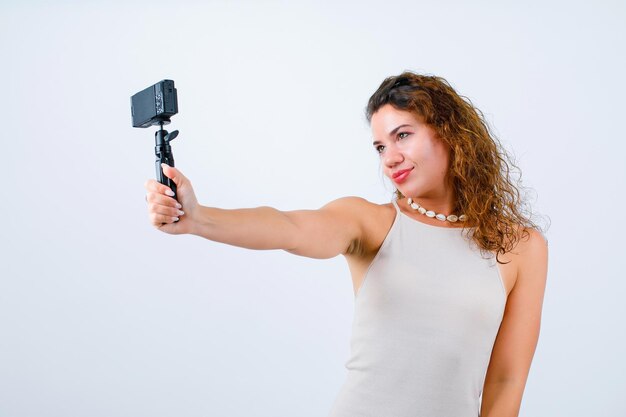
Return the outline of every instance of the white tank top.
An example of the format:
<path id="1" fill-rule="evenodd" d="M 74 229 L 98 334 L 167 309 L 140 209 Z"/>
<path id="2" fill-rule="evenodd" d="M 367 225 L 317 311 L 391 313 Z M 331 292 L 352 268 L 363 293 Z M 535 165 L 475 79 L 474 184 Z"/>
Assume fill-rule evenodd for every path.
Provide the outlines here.
<path id="1" fill-rule="evenodd" d="M 482 389 L 494 342 L 504 313 L 506 293 L 494 255 L 487 259 L 482 257 L 475 243 L 462 235 L 462 228 L 447 228 L 429 225 L 414 219 L 401 212 L 394 199 L 396 214 L 393 224 L 368 269 L 356 296 L 351 342 L 351 355 L 346 363 L 347 377 L 331 408 L 329 417 L 479 417 Z"/>

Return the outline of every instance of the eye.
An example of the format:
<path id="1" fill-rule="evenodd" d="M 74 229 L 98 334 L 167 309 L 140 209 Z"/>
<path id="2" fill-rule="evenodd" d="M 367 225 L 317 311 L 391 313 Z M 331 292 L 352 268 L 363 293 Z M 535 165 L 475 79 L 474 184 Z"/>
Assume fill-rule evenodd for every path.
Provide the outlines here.
<path id="1" fill-rule="evenodd" d="M 397 135 L 398 139 L 403 139 L 407 137 L 401 135 L 410 135 L 410 132 L 399 132 Z M 380 148 L 384 148 L 384 145 L 379 145 L 375 147 L 376 152 L 379 154 L 383 153 L 382 152 L 380 149 Z"/>

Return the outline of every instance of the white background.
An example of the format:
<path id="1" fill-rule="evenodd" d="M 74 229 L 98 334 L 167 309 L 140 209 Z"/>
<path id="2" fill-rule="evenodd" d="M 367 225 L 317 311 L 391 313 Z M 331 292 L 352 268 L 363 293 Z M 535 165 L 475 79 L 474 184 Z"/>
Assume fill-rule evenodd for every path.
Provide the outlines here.
<path id="1" fill-rule="evenodd" d="M 234 1 L 190 2 L 2 2 L 0 8 L 0 96 L 2 167 L 0 294 L 0 417 L 237 416 L 326 416 L 345 376 L 353 309 L 352 286 L 343 256 L 319 261 L 279 251 L 255 251 L 217 243 L 194 236 L 169 236 L 149 225 L 143 183 L 154 176 L 154 129 L 132 129 L 129 96 L 166 77 L 176 80 L 180 111 L 168 128 L 181 130 L 173 146 L 176 165 L 191 179 L 201 204 L 225 208 L 271 206 L 282 210 L 315 209 L 340 196 L 356 195 L 381 204 L 389 202 L 394 188 L 382 175 L 363 111 L 368 99 L 385 77 L 409 70 L 442 76 L 483 111 L 503 145 L 514 154 L 538 214 L 549 216 L 550 265 L 540 337 L 519 416 L 625 416 L 626 374 L 624 240 L 624 156 L 626 8 L 623 2 L 428 2 L 414 1 L 306 2 Z"/>

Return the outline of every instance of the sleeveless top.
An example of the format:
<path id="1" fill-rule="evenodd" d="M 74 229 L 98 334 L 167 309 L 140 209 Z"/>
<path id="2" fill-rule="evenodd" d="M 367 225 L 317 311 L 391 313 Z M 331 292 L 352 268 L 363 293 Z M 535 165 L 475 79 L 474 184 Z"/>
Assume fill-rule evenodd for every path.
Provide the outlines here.
<path id="1" fill-rule="evenodd" d="M 331 408 L 329 417 L 479 417 L 482 390 L 494 342 L 503 317 L 506 300 L 506 292 L 494 255 L 487 259 L 482 257 L 476 244 L 462 235 L 462 228 L 445 228 L 422 223 L 401 212 L 395 200 L 396 216 L 380 248 L 366 272 L 362 283 L 356 294 L 350 346 L 351 354 L 346 364 L 347 376 Z"/>

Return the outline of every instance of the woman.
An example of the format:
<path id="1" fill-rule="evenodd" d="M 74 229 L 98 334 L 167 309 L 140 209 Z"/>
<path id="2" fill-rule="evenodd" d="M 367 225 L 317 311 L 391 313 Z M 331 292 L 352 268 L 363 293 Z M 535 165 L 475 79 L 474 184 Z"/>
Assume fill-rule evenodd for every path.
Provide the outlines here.
<path id="1" fill-rule="evenodd" d="M 341 197 L 316 210 L 280 211 L 269 206 L 229 210 L 198 205 L 190 182 L 179 170 L 164 165 L 164 173 L 176 182 L 180 204 L 170 197 L 172 191 L 152 179 L 145 184 L 151 222 L 158 229 L 171 234 L 192 233 L 214 241 L 252 249 L 279 249 L 310 258 L 330 258 L 342 254 L 348 263 L 356 296 L 350 359 L 346 362 L 347 378 L 332 407 L 330 417 L 451 416 L 517 417 L 538 338 L 547 271 L 547 243 L 538 227 L 524 213 L 519 191 L 509 178 L 511 164 L 506 153 L 490 132 L 481 113 L 441 78 L 406 72 L 386 79 L 370 99 L 366 111 L 384 173 L 397 186 L 393 202 L 379 205 L 358 197 Z"/>

